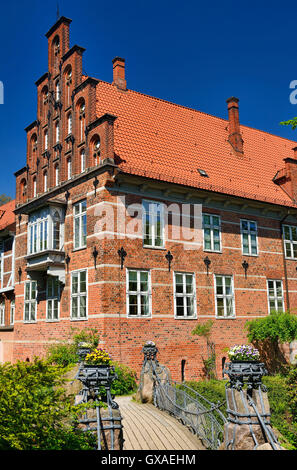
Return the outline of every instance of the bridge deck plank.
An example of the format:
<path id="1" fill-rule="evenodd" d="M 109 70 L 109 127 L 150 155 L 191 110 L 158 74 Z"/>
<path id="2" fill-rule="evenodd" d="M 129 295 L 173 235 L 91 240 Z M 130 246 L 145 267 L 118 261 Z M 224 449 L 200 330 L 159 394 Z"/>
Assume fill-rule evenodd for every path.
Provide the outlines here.
<path id="1" fill-rule="evenodd" d="M 116 400 L 119 405 L 123 420 L 125 442 L 124 447 L 125 450 L 205 450 L 205 448 L 199 439 L 173 417 L 150 404 L 141 404 L 133 401 L 131 397 L 117 397 Z"/>

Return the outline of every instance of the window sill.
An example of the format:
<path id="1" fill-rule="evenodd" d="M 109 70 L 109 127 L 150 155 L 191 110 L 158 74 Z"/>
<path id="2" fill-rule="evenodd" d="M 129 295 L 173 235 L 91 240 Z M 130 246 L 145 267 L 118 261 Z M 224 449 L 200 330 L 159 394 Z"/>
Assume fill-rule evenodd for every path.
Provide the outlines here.
<path id="1" fill-rule="evenodd" d="M 152 317 L 152 315 L 127 315 L 127 318 L 130 319 L 151 319 Z"/>
<path id="2" fill-rule="evenodd" d="M 89 319 L 86 317 L 84 318 L 70 318 L 70 321 L 75 321 L 73 322 L 82 321 L 86 321 Z"/>
<path id="3" fill-rule="evenodd" d="M 156 246 L 146 245 L 143 244 L 143 248 L 147 249 L 162 250 L 166 250 L 165 246 L 160 247 Z"/>
<path id="4" fill-rule="evenodd" d="M 14 330 L 14 326 L 12 325 L 6 326 L 4 325 L 0 325 L 0 331 L 12 331 Z"/>
<path id="5" fill-rule="evenodd" d="M 224 317 L 219 316 L 215 316 L 215 319 L 220 320 L 232 320 L 236 319 L 236 316 L 230 316 L 229 317 L 225 316 L 227 317 L 223 316 Z"/>
<path id="6" fill-rule="evenodd" d="M 83 246 L 83 247 L 74 248 L 73 247 L 72 252 L 77 252 L 83 250 L 87 248 L 87 246 Z"/>
<path id="7" fill-rule="evenodd" d="M 207 249 L 203 249 L 204 252 L 213 253 L 222 254 L 222 250 L 217 251 L 215 250 Z"/>
<path id="8" fill-rule="evenodd" d="M 182 316 L 175 316 L 174 319 L 177 320 L 197 320 L 197 316 L 188 317 Z"/>

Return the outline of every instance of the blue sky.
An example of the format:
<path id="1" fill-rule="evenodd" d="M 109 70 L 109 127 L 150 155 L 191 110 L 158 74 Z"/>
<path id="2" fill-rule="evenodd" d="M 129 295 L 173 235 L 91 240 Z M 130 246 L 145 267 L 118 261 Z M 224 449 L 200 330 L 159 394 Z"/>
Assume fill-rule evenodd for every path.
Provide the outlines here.
<path id="1" fill-rule="evenodd" d="M 226 99 L 231 96 L 237 96 L 240 100 L 240 123 L 297 141 L 297 131 L 279 125 L 279 121 L 297 116 L 297 105 L 290 102 L 290 82 L 297 79 L 297 55 L 296 22 L 297 6 L 288 2 L 263 1 L 259 2 L 217 1 L 138 0 L 113 1 L 73 0 L 59 0 L 59 13 L 72 19 L 70 45 L 77 44 L 87 49 L 84 55 L 84 70 L 87 74 L 106 81 L 112 81 L 112 60 L 116 55 L 126 58 L 126 70 L 127 86 L 132 89 L 200 110 L 223 118 L 227 118 Z M 3 164 L 0 179 L 0 192 L 15 197 L 15 172 L 26 164 L 26 135 L 24 128 L 36 119 L 36 89 L 35 82 L 47 69 L 47 41 L 45 34 L 56 21 L 57 1 L 16 0 L 12 2 L 1 2 L 0 55 L 0 80 L 4 85 L 4 104 L 0 106 L 0 156 Z"/>

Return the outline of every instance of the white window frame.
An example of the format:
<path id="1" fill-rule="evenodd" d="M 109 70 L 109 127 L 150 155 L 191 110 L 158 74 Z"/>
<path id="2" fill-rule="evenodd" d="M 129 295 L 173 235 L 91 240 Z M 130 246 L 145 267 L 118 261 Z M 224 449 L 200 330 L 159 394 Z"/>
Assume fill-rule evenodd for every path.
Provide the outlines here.
<path id="1" fill-rule="evenodd" d="M 55 140 L 57 144 L 60 140 L 60 125 L 59 121 L 57 121 L 55 127 Z"/>
<path id="2" fill-rule="evenodd" d="M 74 249 L 86 248 L 87 244 L 87 207 L 83 210 L 82 211 L 82 206 L 83 202 L 87 206 L 87 202 L 88 201 L 84 200 L 78 202 L 73 205 L 73 243 Z M 84 218 L 85 216 L 85 224 L 86 230 L 85 237 L 86 239 L 84 243 L 83 241 L 82 228 Z M 78 245 L 76 245 L 76 220 L 79 219 L 78 228 L 79 232 L 78 241 Z M 78 205 L 79 209 L 79 213 L 75 214 L 75 209 Z"/>
<path id="3" fill-rule="evenodd" d="M 24 285 L 25 292 L 24 293 L 24 322 L 27 323 L 35 323 L 37 320 L 37 281 L 26 281 Z M 32 299 L 32 286 L 35 285 L 35 289 L 36 297 Z M 30 306 L 29 307 L 29 317 L 30 318 L 26 319 L 26 305 Z M 26 299 L 26 286 L 29 285 L 29 299 Z M 32 317 L 32 310 L 34 310 L 34 317 Z"/>
<path id="4" fill-rule="evenodd" d="M 207 213 L 203 213 L 202 215 L 203 241 L 203 251 L 210 252 L 214 252 L 221 253 L 222 251 L 221 223 L 221 219 L 220 215 Z M 205 248 L 205 231 L 204 233 L 205 228 L 210 229 L 211 244 L 211 248 Z M 220 246 L 218 250 L 214 250 L 214 236 L 213 231 L 218 229 L 219 233 L 219 242 Z M 210 224 L 205 224 L 204 221 L 204 216 L 209 216 L 210 218 Z M 213 217 L 217 217 L 219 221 L 219 225 L 214 225 L 212 221 L 213 221 Z"/>
<path id="5" fill-rule="evenodd" d="M 14 325 L 15 313 L 15 300 L 11 300 L 10 307 L 10 324 L 13 325 Z"/>
<path id="6" fill-rule="evenodd" d="M 165 228 L 164 205 L 162 202 L 152 200 L 142 199 L 142 227 L 143 243 L 143 247 L 147 248 L 151 248 L 164 249 L 165 245 Z M 157 218 L 158 210 L 156 210 L 157 205 L 160 209 L 160 235 L 161 243 L 160 245 L 156 244 L 157 237 L 156 234 Z M 150 239 L 152 240 L 152 244 L 145 243 L 146 235 L 146 216 L 147 212 L 149 215 L 149 231 Z M 145 204 L 149 204 L 149 210 L 148 213 L 145 207 Z"/>
<path id="7" fill-rule="evenodd" d="M 282 301 L 282 312 L 286 311 L 285 310 L 284 300 L 284 296 L 283 283 L 281 279 L 267 279 L 267 292 L 268 306 L 268 310 L 269 314 L 274 310 L 280 312 L 279 308 L 278 310 L 278 305 L 276 309 L 271 309 L 270 306 L 270 300 L 274 300 L 275 305 L 277 305 L 277 301 L 280 300 Z M 277 293 L 276 282 L 280 282 L 281 286 L 282 294 L 281 296 L 277 296 Z M 269 282 L 273 282 L 274 296 L 270 296 L 269 291 Z"/>
<path id="8" fill-rule="evenodd" d="M 70 313 L 70 317 L 72 321 L 77 321 L 88 320 L 88 270 L 86 269 L 79 269 L 81 270 L 76 270 L 71 272 L 71 300 Z M 80 292 L 80 277 L 82 272 L 86 272 L 86 291 L 84 292 Z M 80 312 L 80 299 L 81 297 L 85 297 L 86 299 L 85 303 L 86 307 L 86 315 L 81 317 Z M 72 292 L 73 286 L 73 277 L 77 274 L 78 276 L 78 290 L 77 294 Z M 73 316 L 73 298 L 77 298 L 78 300 L 77 299 L 78 316 L 76 317 Z"/>
<path id="9" fill-rule="evenodd" d="M 46 319 L 47 321 L 52 322 L 59 321 L 60 317 L 60 285 L 58 277 L 50 276 L 48 276 L 46 286 Z M 49 293 L 49 282 L 53 282 L 51 283 L 57 282 L 58 286 L 58 292 L 56 296 L 54 293 L 54 283 L 51 288 L 52 292 L 51 296 Z M 57 302 L 58 308 L 57 314 L 57 318 L 53 318 L 54 306 L 55 302 Z M 49 305 L 51 305 L 52 318 L 49 318 Z"/>
<path id="10" fill-rule="evenodd" d="M 44 135 L 44 150 L 47 150 L 48 148 L 48 130 L 45 130 Z"/>
<path id="11" fill-rule="evenodd" d="M 59 165 L 56 165 L 55 168 L 55 182 L 56 186 L 59 185 Z"/>
<path id="12" fill-rule="evenodd" d="M 241 239 L 242 254 L 245 256 L 258 256 L 258 233 L 257 222 L 252 220 L 244 219 L 240 219 L 240 223 Z M 249 235 L 248 236 L 248 253 L 244 253 L 243 235 L 245 234 Z M 252 253 L 252 249 L 251 238 L 252 234 L 256 236 L 256 253 Z M 255 224 L 256 230 L 254 231 L 250 229 L 251 223 Z M 248 229 L 244 229 L 243 226 L 243 222 L 246 222 L 248 225 Z"/>
<path id="13" fill-rule="evenodd" d="M 41 211 L 34 221 L 29 220 L 28 227 L 28 244 L 27 253 L 31 255 L 37 253 L 42 252 L 49 249 L 49 210 L 44 217 Z M 34 245 L 34 241 L 36 241 L 36 248 Z"/>
<path id="14" fill-rule="evenodd" d="M 43 175 L 44 192 L 46 192 L 48 188 L 48 175 L 46 170 Z"/>
<path id="15" fill-rule="evenodd" d="M 197 312 L 196 289 L 196 280 L 195 273 L 190 272 L 186 272 L 174 271 L 173 274 L 174 298 L 174 318 L 179 320 L 180 319 L 187 319 L 191 320 L 193 319 L 197 319 Z M 176 293 L 176 275 L 181 275 L 183 279 L 183 293 Z M 186 293 L 186 276 L 190 275 L 192 278 L 193 293 Z M 183 305 L 184 315 L 177 315 L 177 297 L 183 298 Z M 186 314 L 187 310 L 187 298 L 192 298 L 193 306 L 194 306 L 193 315 L 190 316 Z"/>
<path id="16" fill-rule="evenodd" d="M 286 224 L 284 225 L 283 226 L 283 241 L 284 245 L 285 257 L 287 259 L 297 259 L 297 255 L 296 257 L 294 257 L 294 253 L 293 246 L 296 245 L 297 247 L 297 240 L 295 241 L 293 240 L 292 233 L 292 229 L 296 229 L 297 232 L 297 227 L 293 225 L 290 225 Z M 285 238 L 285 228 L 288 228 L 290 233 L 290 238 L 288 239 Z M 287 250 L 287 244 L 289 244 L 290 255 L 288 255 Z"/>
<path id="17" fill-rule="evenodd" d="M 36 197 L 37 193 L 37 181 L 36 177 L 34 177 L 33 182 L 33 197 Z"/>
<path id="18" fill-rule="evenodd" d="M 151 296 L 152 298 L 151 283 L 151 274 L 150 270 L 130 268 L 126 268 L 126 309 L 128 318 L 152 318 L 152 301 Z M 129 291 L 129 272 L 137 272 L 137 291 Z M 147 273 L 148 277 L 148 291 L 141 291 L 140 286 L 140 277 L 143 272 Z M 137 315 L 130 314 L 130 295 L 137 296 Z M 147 315 L 141 313 L 141 296 L 145 295 L 148 297 L 148 305 L 149 311 Z"/>
<path id="19" fill-rule="evenodd" d="M 216 273 L 215 275 L 214 273 L 214 285 L 215 307 L 215 315 L 216 319 L 232 319 L 236 317 L 235 308 L 235 299 L 234 280 L 233 275 L 228 275 L 220 274 Z M 222 315 L 218 315 L 218 308 L 217 301 L 218 297 L 223 299 L 224 309 L 224 314 Z M 217 277 L 222 277 L 223 281 L 223 294 L 217 294 Z M 226 292 L 226 278 L 230 278 L 231 282 L 232 294 L 228 295 L 224 292 Z M 233 313 L 230 315 L 227 314 L 227 306 L 226 302 L 228 298 L 232 298 L 232 309 Z"/>
<path id="20" fill-rule="evenodd" d="M 72 132 L 72 113 L 69 113 L 67 119 L 67 124 L 68 134 L 69 136 Z"/>

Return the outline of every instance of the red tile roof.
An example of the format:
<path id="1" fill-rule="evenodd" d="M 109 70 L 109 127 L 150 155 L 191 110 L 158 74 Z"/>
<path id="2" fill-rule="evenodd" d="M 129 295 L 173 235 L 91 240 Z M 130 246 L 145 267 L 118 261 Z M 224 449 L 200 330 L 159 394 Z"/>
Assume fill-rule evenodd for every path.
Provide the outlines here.
<path id="1" fill-rule="evenodd" d="M 292 156 L 292 148 L 296 146 L 296 142 L 242 125 L 240 126 L 244 144 L 244 156 L 238 156 L 234 154 L 228 141 L 228 121 L 202 112 L 130 90 L 120 91 L 110 83 L 99 81 L 97 85 L 97 117 L 107 113 L 118 116 L 114 124 L 115 152 L 122 171 L 155 179 L 242 197 L 277 204 L 297 207 L 288 195 L 272 181 L 277 171 L 284 167 L 283 159 Z M 199 175 L 198 168 L 205 170 L 209 178 Z"/>
<path id="2" fill-rule="evenodd" d="M 0 206 L 0 231 L 10 227 L 13 229 L 13 227 L 12 227 L 15 223 L 15 213 L 13 212 L 15 208 L 15 200 L 12 200 L 5 204 Z"/>

